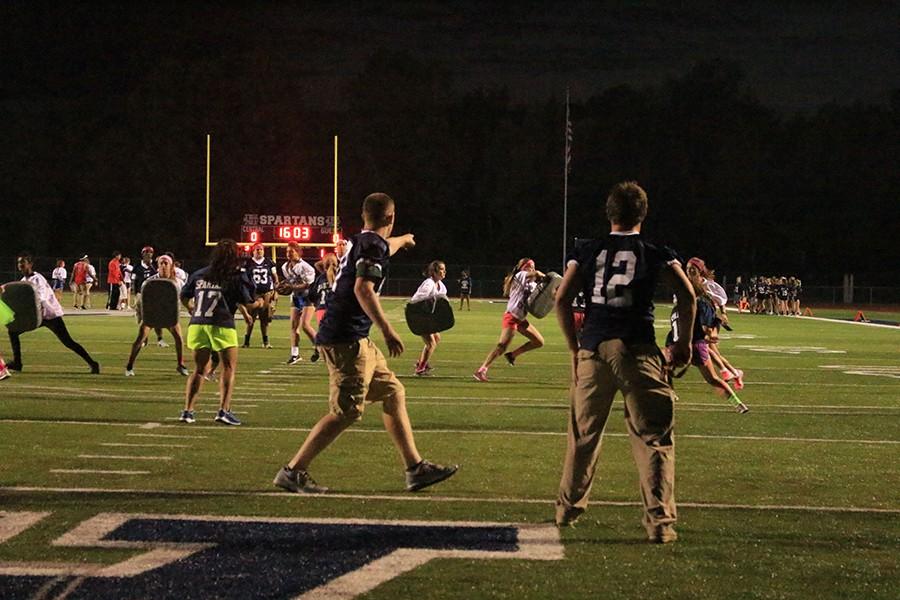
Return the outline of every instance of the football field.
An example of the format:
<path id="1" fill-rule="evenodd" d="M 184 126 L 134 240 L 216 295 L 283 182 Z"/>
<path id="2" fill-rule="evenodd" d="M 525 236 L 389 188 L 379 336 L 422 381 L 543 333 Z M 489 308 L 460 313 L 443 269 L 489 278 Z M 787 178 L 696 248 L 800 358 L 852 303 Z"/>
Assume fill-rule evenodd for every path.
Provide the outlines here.
<path id="1" fill-rule="evenodd" d="M 734 332 L 721 332 L 722 352 L 746 374 L 740 397 L 752 410 L 740 416 L 691 370 L 676 383 L 678 542 L 662 546 L 647 544 L 641 523 L 637 475 L 625 434 L 621 397 L 617 398 L 607 428 L 590 507 L 576 527 L 559 530 L 552 523 L 567 423 L 568 354 L 553 316 L 535 323 L 547 339 L 546 347 L 522 356 L 514 368 L 496 361 L 485 384 L 471 376 L 497 340 L 504 304 L 474 300 L 436 349 L 431 377 L 415 377 L 412 370 L 422 343 L 402 323 L 403 300 L 386 299 L 385 310 L 406 342 L 406 353 L 389 361 L 407 388 L 409 410 L 419 449 L 430 461 L 462 465 L 454 478 L 415 494 L 405 493 L 401 462 L 382 426 L 377 404 L 312 464 L 311 475 L 332 491 L 322 496 L 292 495 L 273 487 L 271 481 L 327 407 L 326 365 L 309 362 L 309 343 L 302 339 L 303 362 L 288 366 L 288 321 L 276 320 L 270 333 L 275 349 L 262 349 L 257 329 L 252 348 L 240 351 L 233 410 L 244 424 L 234 428 L 215 423 L 216 384 L 204 384 L 196 424 L 179 423 L 186 379 L 177 373 L 174 350 L 150 344 L 136 360 L 135 377 L 125 378 L 124 367 L 137 326 L 129 315 L 66 315 L 69 331 L 103 366 L 99 377 L 44 329 L 22 335 L 24 371 L 0 383 L 0 598 L 603 598 L 897 598 L 900 583 L 900 328 L 771 316 L 731 315 Z M 667 332 L 668 307 L 657 307 L 659 339 Z M 9 361 L 9 344 L 4 335 L 0 349 Z M 372 337 L 384 349 L 379 332 Z"/>

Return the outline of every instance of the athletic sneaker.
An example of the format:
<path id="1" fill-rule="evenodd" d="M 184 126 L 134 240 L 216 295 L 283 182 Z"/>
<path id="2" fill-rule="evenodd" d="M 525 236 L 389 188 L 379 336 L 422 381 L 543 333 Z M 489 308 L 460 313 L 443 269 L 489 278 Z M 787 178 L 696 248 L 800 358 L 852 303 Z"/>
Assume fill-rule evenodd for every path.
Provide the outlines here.
<path id="1" fill-rule="evenodd" d="M 215 372 L 211 372 L 203 376 L 204 380 L 208 381 L 209 382 L 217 382 L 218 378 Z"/>
<path id="2" fill-rule="evenodd" d="M 244 342 L 241 346 L 241 348 L 250 348 L 250 343 L 248 342 Z"/>
<path id="3" fill-rule="evenodd" d="M 13 361 L 13 362 L 6 363 L 6 369 L 10 371 L 17 372 L 21 372 L 23 369 L 22 363 Z"/>
<path id="4" fill-rule="evenodd" d="M 125 376 L 128 377 L 134 377 L 135 375 L 135 373 L 133 369 L 130 369 L 126 368 L 125 371 Z"/>
<path id="5" fill-rule="evenodd" d="M 241 421 L 231 412 L 220 409 L 214 419 L 216 421 L 228 425 L 241 425 Z"/>
<path id="6" fill-rule="evenodd" d="M 749 412 L 750 409 L 742 402 L 738 402 L 735 406 L 736 411 L 740 414 L 744 414 L 748 412 Z"/>
<path id="7" fill-rule="evenodd" d="M 178 373 L 184 376 L 188 376 L 190 373 L 187 368 L 183 365 L 178 365 L 177 369 L 176 369 Z"/>
<path id="8" fill-rule="evenodd" d="M 319 360 L 320 356 L 318 349 L 316 348 L 310 357 L 309 361 L 314 363 Z"/>
<path id="9" fill-rule="evenodd" d="M 664 544 L 674 542 L 676 541 L 678 537 L 676 531 L 670 526 L 658 526 L 653 534 L 649 535 L 648 538 L 651 543 Z"/>
<path id="10" fill-rule="evenodd" d="M 157 346 L 161 348 L 165 348 L 169 347 L 169 344 L 162 339 L 159 339 L 157 342 Z"/>
<path id="11" fill-rule="evenodd" d="M 4 380 L 10 377 L 10 375 L 9 370 L 5 367 L 3 367 L 0 371 L 0 381 Z"/>
<path id="12" fill-rule="evenodd" d="M 414 492 L 447 479 L 456 473 L 459 467 L 458 465 L 444 466 L 432 463 L 426 460 L 422 460 L 419 464 L 405 472 L 406 480 L 406 490 L 410 492 Z"/>
<path id="13" fill-rule="evenodd" d="M 100 374 L 100 365 L 98 362 L 94 361 L 90 363 L 90 370 L 91 374 Z"/>
<path id="14" fill-rule="evenodd" d="M 301 356 L 299 355 L 291 355 L 287 361 L 286 360 L 286 364 L 291 365 L 295 364 L 302 361 L 303 360 Z"/>
<path id="15" fill-rule="evenodd" d="M 515 357 L 511 352 L 507 352 L 503 355 L 506 360 L 510 366 L 515 366 Z"/>
<path id="16" fill-rule="evenodd" d="M 190 423 L 194 423 L 195 421 L 194 411 L 183 410 L 179 419 L 181 422 Z"/>
<path id="17" fill-rule="evenodd" d="M 574 527 L 576 522 L 584 512 L 584 509 L 576 507 L 563 508 L 562 506 L 557 505 L 555 522 L 558 527 Z"/>
<path id="18" fill-rule="evenodd" d="M 426 376 L 429 374 L 427 369 L 424 367 L 417 367 L 414 372 L 416 376 Z"/>
<path id="19" fill-rule="evenodd" d="M 487 376 L 487 368 L 481 367 L 473 373 L 473 377 L 477 380 L 483 382 L 488 382 L 489 380 Z"/>
<path id="20" fill-rule="evenodd" d="M 272 349 L 273 347 L 270 343 L 266 342 L 267 343 L 263 343 L 262 348 L 265 349 Z"/>
<path id="21" fill-rule="evenodd" d="M 297 470 L 291 470 L 286 466 L 281 469 L 273 480 L 273 484 L 286 490 L 295 493 L 318 494 L 323 494 L 327 492 L 328 488 L 317 484 L 312 478 L 307 471 Z"/>

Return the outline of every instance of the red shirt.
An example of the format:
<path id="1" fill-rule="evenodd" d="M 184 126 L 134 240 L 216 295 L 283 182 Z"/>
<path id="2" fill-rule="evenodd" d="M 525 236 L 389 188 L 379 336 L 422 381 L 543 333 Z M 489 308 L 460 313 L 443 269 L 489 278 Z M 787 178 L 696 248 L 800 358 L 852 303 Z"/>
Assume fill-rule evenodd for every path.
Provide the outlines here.
<path id="1" fill-rule="evenodd" d="M 84 261 L 77 261 L 73 266 L 73 282 L 76 284 L 82 284 L 86 283 L 86 267 Z"/>
<path id="2" fill-rule="evenodd" d="M 108 265 L 108 272 L 107 283 L 113 285 L 120 285 L 122 282 L 122 275 L 120 263 L 118 258 L 112 258 Z"/>

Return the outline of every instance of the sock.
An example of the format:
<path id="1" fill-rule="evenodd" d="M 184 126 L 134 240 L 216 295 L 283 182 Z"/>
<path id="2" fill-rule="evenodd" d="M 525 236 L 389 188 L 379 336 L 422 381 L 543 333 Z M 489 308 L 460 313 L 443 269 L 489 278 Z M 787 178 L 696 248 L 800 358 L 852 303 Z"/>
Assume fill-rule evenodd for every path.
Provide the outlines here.
<path id="1" fill-rule="evenodd" d="M 245 345 L 249 345 L 250 343 L 250 334 L 246 334 L 244 337 L 244 343 Z"/>
<path id="2" fill-rule="evenodd" d="M 741 404 L 741 400 L 739 398 L 736 394 L 732 394 L 727 400 L 735 406 L 737 406 Z"/>
<path id="3" fill-rule="evenodd" d="M 297 346 L 292 346 L 291 349 L 291 356 L 299 356 L 299 347 Z"/>

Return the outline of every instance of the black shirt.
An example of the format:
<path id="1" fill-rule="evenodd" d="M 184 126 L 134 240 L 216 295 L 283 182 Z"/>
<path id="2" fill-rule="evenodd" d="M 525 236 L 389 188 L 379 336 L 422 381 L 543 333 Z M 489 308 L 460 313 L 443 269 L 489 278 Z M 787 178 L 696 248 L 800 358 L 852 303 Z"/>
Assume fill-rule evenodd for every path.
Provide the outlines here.
<path id="1" fill-rule="evenodd" d="M 259 263 L 252 257 L 246 260 L 242 269 L 247 275 L 249 279 L 254 285 L 256 294 L 264 294 L 274 289 L 274 284 L 273 273 L 276 269 L 276 264 L 270 258 L 264 257 Z"/>
<path id="2" fill-rule="evenodd" d="M 223 284 L 210 282 L 205 279 L 211 267 L 206 267 L 192 273 L 181 292 L 182 299 L 194 299 L 194 309 L 191 315 L 190 324 L 212 325 L 231 328 L 235 328 L 234 314 L 238 304 L 249 304 L 253 302 L 252 294 L 254 286 L 244 273 L 236 271 L 230 280 Z"/>
<path id="3" fill-rule="evenodd" d="M 328 300 L 325 315 L 316 337 L 316 344 L 327 345 L 349 343 L 368 337 L 372 322 L 361 307 L 354 292 L 356 279 L 361 278 L 374 283 L 376 294 L 380 292 L 388 274 L 390 253 L 387 241 L 375 232 L 363 231 L 348 239 L 348 247 L 340 262 L 337 276 L 332 287 L 332 292 Z"/>
<path id="4" fill-rule="evenodd" d="M 139 293 L 144 282 L 152 276 L 156 274 L 157 270 L 152 262 L 149 266 L 141 261 L 134 265 L 132 276 L 132 288 Z"/>
<path id="5" fill-rule="evenodd" d="M 585 320 L 579 347 L 594 351 L 602 341 L 616 338 L 631 343 L 655 343 L 653 296 L 661 268 L 679 259 L 673 250 L 646 243 L 639 234 L 616 235 L 611 234 L 604 238 L 584 243 L 574 250 L 566 261 L 568 266 L 574 260 L 578 267 L 578 291 L 583 291 L 587 301 Z"/>

